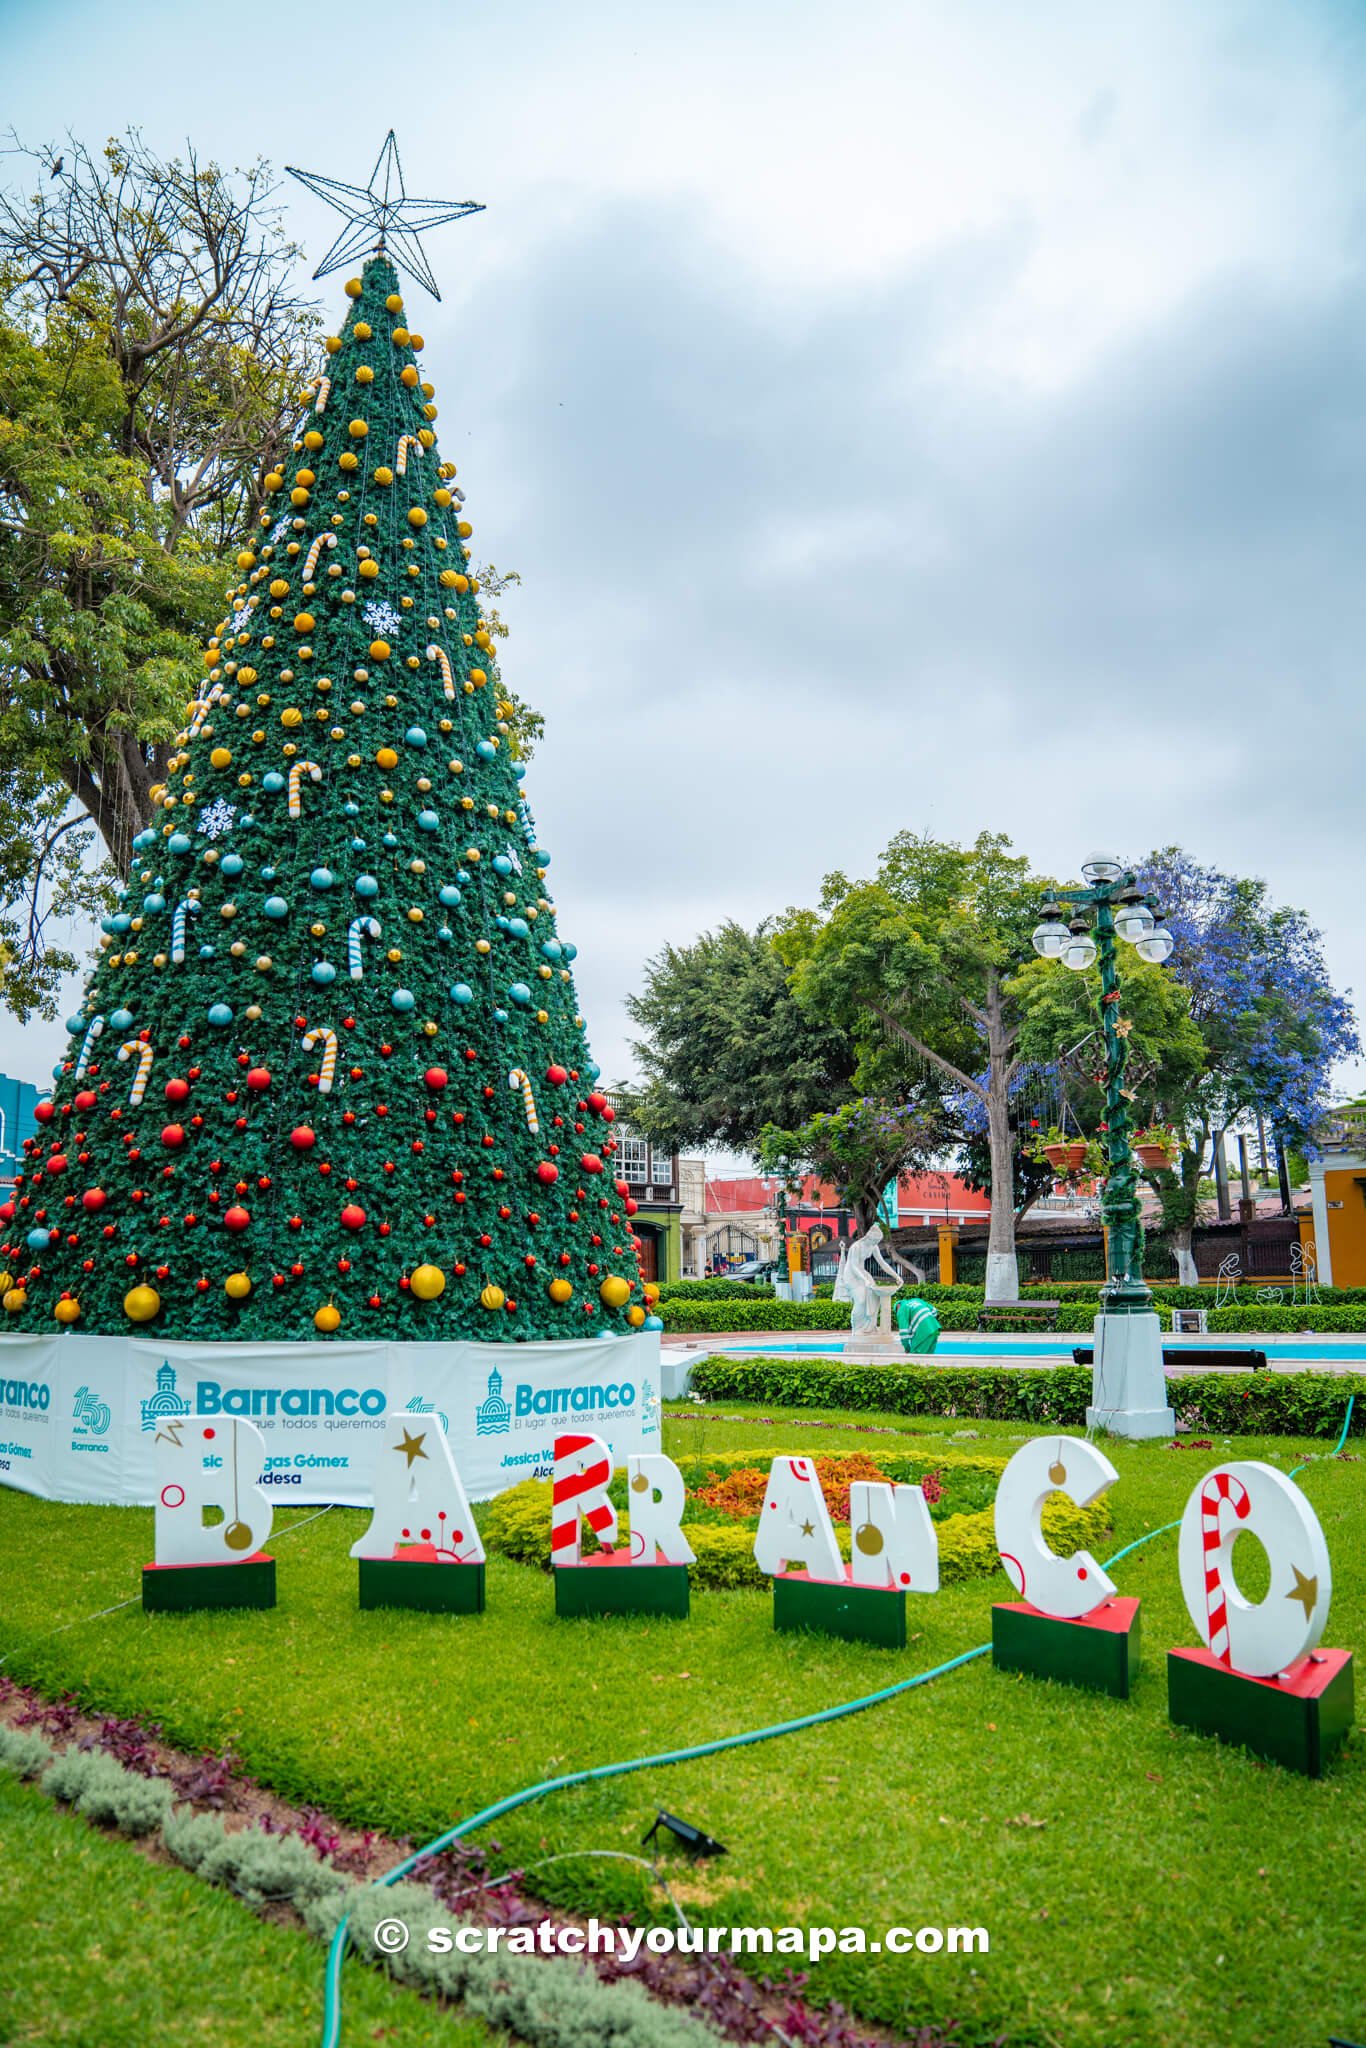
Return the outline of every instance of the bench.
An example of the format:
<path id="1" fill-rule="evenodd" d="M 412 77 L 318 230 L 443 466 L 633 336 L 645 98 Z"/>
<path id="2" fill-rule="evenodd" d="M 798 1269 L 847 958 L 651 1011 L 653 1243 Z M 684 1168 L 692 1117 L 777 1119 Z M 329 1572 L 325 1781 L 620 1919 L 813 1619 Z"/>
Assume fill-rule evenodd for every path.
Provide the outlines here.
<path id="1" fill-rule="evenodd" d="M 1268 1368 L 1265 1350 L 1253 1348 L 1218 1347 L 1200 1348 L 1164 1347 L 1164 1365 L 1206 1370 L 1219 1368 L 1259 1370 Z M 1094 1358 L 1093 1347 L 1074 1347 L 1073 1356 L 1075 1364 L 1091 1366 Z"/>
<path id="2" fill-rule="evenodd" d="M 1055 1330 L 1061 1304 L 1059 1300 L 1032 1299 L 1008 1303 L 983 1303 L 978 1312 L 976 1327 L 980 1331 L 989 1329 L 994 1321 L 1003 1318 L 1016 1319 L 1023 1317 L 1042 1319 L 1049 1330 Z"/>

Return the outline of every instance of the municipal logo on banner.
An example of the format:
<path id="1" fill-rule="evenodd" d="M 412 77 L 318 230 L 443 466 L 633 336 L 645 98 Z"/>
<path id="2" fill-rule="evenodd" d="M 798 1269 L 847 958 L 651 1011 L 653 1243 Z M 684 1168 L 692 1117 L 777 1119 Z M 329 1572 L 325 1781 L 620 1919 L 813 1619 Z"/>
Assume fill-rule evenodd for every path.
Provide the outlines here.
<path id="1" fill-rule="evenodd" d="M 475 1410 L 475 1426 L 476 1436 L 507 1434 L 511 1427 L 512 1411 L 502 1393 L 502 1377 L 495 1364 L 488 1377 L 486 1398 Z"/>
<path id="2" fill-rule="evenodd" d="M 87 1436 L 93 1438 L 106 1436 L 112 1419 L 110 1407 L 91 1393 L 87 1386 L 82 1385 L 76 1392 L 73 1402 L 73 1436 L 78 1437 Z"/>
<path id="3" fill-rule="evenodd" d="M 157 1391 L 141 1404 L 141 1428 L 143 1432 L 154 1431 L 163 1420 L 187 1417 L 192 1413 L 192 1403 L 176 1392 L 177 1379 L 176 1370 L 169 1362 L 164 1362 L 157 1375 Z"/>
<path id="4" fill-rule="evenodd" d="M 444 1412 L 436 1409 L 434 1403 L 419 1396 L 414 1396 L 406 1402 L 404 1412 L 428 1415 L 435 1413 L 439 1419 L 444 1434 L 449 1435 L 449 1420 Z"/>

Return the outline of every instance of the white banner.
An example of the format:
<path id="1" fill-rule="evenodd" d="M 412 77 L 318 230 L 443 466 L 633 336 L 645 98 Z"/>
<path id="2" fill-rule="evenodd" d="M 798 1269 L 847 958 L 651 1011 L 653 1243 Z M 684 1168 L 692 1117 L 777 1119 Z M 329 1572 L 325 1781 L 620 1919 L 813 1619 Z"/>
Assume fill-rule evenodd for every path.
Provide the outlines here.
<path id="1" fill-rule="evenodd" d="M 0 1483 L 61 1501 L 150 1506 L 153 1498 L 151 1445 L 161 1418 L 223 1416 L 247 1417 L 261 1431 L 267 1446 L 266 1488 L 282 1502 L 368 1504 L 385 1415 L 390 1407 L 440 1416 L 470 1499 L 487 1499 L 528 1477 L 551 1477 L 554 1436 L 569 1422 L 590 1429 L 608 1443 L 618 1467 L 631 1455 L 661 1449 L 659 1333 L 641 1333 L 627 1338 L 539 1344 L 156 1344 L 145 1339 L 64 1334 L 42 1337 L 0 1334 Z"/>

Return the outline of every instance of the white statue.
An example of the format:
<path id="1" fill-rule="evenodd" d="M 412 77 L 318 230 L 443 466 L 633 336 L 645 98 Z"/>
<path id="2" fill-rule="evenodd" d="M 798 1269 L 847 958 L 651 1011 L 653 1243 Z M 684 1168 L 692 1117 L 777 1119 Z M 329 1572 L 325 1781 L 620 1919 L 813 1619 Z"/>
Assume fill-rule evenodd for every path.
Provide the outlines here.
<path id="1" fill-rule="evenodd" d="M 889 1263 L 880 1250 L 884 1237 L 881 1225 L 875 1222 L 867 1232 L 849 1245 L 842 1276 L 851 1304 L 851 1341 L 859 1347 L 900 1351 L 900 1343 L 892 1323 L 892 1301 L 902 1284 L 902 1276 Z M 875 1262 L 891 1284 L 875 1280 L 869 1270 L 870 1262 Z"/>
<path id="2" fill-rule="evenodd" d="M 852 1295 L 847 1276 L 847 1268 L 849 1252 L 849 1240 L 841 1241 L 838 1259 L 837 1268 L 832 1290 L 832 1299 L 838 1302 L 852 1301 Z"/>

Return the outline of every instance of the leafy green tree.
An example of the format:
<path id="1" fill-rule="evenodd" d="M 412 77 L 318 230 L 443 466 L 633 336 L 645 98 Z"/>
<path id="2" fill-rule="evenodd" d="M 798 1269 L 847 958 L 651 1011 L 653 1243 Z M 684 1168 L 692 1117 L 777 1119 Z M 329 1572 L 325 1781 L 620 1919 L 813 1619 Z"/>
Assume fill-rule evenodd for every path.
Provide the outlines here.
<path id="1" fill-rule="evenodd" d="M 29 934 L 18 981 L 7 972 L 3 992 L 12 1005 L 50 1008 L 63 958 L 45 955 L 40 928 L 57 906 L 96 909 L 108 875 L 77 886 L 70 877 L 71 816 L 88 818 L 114 873 L 128 874 L 133 836 L 146 824 L 179 728 L 202 675 L 199 649 L 221 607 L 233 535 L 259 513 L 262 472 L 287 449 L 317 317 L 289 284 L 296 252 L 283 235 L 265 162 L 233 175 L 194 156 L 160 158 L 134 133 L 96 153 L 70 138 L 61 151 L 16 152 L 35 190 L 0 192 L 0 876 L 13 877 L 24 847 L 40 881 L 5 897 L 7 924 Z"/>
<path id="2" fill-rule="evenodd" d="M 789 1129 L 848 1100 L 857 1054 L 845 1029 L 824 1023 L 796 1000 L 767 924 L 750 933 L 733 920 L 684 947 L 669 946 L 647 963 L 643 990 L 627 1000 L 628 1014 L 645 1035 L 632 1045 L 645 1078 L 640 1086 L 619 1091 L 632 1123 L 658 1143 L 672 1147 L 715 1144 L 746 1152 L 757 1150 L 765 1124 Z"/>
<path id="3" fill-rule="evenodd" d="M 983 833 L 970 848 L 903 831 L 887 846 L 875 880 L 853 884 L 839 873 L 826 879 L 820 911 L 790 913 L 776 937 L 799 1000 L 814 1020 L 847 1031 L 857 1050 L 859 1091 L 890 1101 L 920 1095 L 933 1084 L 951 1105 L 966 1098 L 985 1118 L 991 1201 L 987 1269 L 987 1296 L 1002 1301 L 1017 1298 L 1014 1168 L 1016 1145 L 1010 1110 L 1011 1085 L 1020 1065 L 1018 976 L 1034 957 L 1029 939 L 1048 886 L 1002 836 Z"/>
<path id="4" fill-rule="evenodd" d="M 946 1135 L 942 1121 L 917 1100 L 896 1104 L 868 1098 L 846 1103 L 834 1112 L 816 1114 L 794 1131 L 768 1124 L 761 1135 L 760 1162 L 764 1170 L 789 1176 L 806 1171 L 835 1186 L 841 1203 L 853 1211 L 863 1231 L 873 1224 L 885 1189 L 902 1174 L 927 1171 L 943 1153 Z"/>

